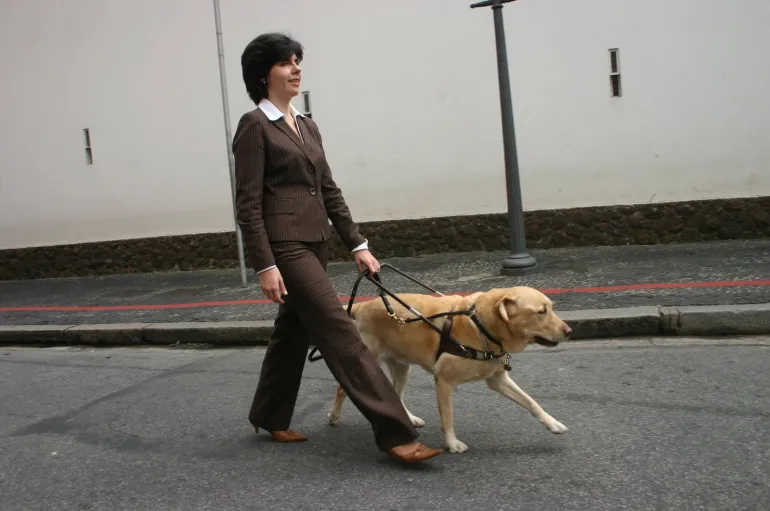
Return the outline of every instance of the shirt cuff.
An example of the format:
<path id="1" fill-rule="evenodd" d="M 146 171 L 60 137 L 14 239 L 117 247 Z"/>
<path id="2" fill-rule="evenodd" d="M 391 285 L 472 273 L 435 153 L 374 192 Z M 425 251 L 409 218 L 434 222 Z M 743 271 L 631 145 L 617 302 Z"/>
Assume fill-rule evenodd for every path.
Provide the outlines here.
<path id="1" fill-rule="evenodd" d="M 363 250 L 368 250 L 368 240 L 365 240 L 364 243 L 353 249 L 352 252 L 355 252 Z"/>
<path id="2" fill-rule="evenodd" d="M 263 269 L 257 272 L 257 276 L 258 275 L 262 273 L 271 269 L 276 268 L 276 265 L 274 265 Z"/>

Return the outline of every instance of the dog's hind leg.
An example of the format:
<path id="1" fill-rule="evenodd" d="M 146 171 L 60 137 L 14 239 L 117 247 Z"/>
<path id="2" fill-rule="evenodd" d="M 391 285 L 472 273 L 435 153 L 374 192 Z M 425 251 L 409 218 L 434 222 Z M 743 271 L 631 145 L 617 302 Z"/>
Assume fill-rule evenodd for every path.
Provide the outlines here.
<path id="1" fill-rule="evenodd" d="M 345 392 L 341 386 L 338 386 L 336 392 L 335 398 L 333 402 L 332 407 L 329 413 L 327 415 L 329 425 L 335 425 L 339 422 L 342 406 L 347 396 Z"/>
<path id="2" fill-rule="evenodd" d="M 406 406 L 404 400 L 404 393 L 405 389 L 411 369 L 410 365 L 399 362 L 390 358 L 386 358 L 386 363 L 388 366 L 392 379 L 394 387 L 399 396 L 404 407 L 412 423 L 416 427 L 421 427 L 425 425 L 425 422 L 420 418 L 412 414 Z"/>
<path id="3" fill-rule="evenodd" d="M 339 421 L 343 404 L 347 395 L 340 385 L 338 386 L 334 400 L 330 411 L 327 415 L 329 425 L 336 425 Z M 375 337 L 368 334 L 363 334 L 362 332 L 361 336 L 364 343 L 367 347 L 374 355 L 376 359 L 380 358 L 379 348 L 380 346 L 379 340 Z"/>
<path id="4" fill-rule="evenodd" d="M 493 390 L 499 393 L 518 404 L 527 410 L 553 433 L 558 434 L 564 433 L 569 429 L 544 411 L 540 405 L 520 388 L 510 377 L 507 372 L 502 371 L 495 374 L 486 380 L 487 385 Z"/>

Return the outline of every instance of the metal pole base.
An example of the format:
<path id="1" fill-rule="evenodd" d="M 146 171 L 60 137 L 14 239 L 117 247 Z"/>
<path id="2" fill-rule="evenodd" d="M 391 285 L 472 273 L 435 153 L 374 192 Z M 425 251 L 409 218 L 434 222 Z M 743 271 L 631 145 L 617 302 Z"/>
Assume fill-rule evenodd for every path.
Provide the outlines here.
<path id="1" fill-rule="evenodd" d="M 519 275 L 527 273 L 534 270 L 538 267 L 537 259 L 528 253 L 521 254 L 512 254 L 505 258 L 502 262 L 500 273 L 503 275 Z"/>

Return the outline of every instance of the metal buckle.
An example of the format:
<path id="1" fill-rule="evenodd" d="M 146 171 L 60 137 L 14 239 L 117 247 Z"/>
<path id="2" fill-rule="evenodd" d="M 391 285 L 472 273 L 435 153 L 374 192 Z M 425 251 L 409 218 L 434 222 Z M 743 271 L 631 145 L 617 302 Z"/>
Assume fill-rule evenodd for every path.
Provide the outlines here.
<path id="1" fill-rule="evenodd" d="M 392 318 L 394 319 L 401 325 L 405 324 L 405 320 L 404 320 L 396 315 L 394 312 L 388 312 L 388 315 Z"/>

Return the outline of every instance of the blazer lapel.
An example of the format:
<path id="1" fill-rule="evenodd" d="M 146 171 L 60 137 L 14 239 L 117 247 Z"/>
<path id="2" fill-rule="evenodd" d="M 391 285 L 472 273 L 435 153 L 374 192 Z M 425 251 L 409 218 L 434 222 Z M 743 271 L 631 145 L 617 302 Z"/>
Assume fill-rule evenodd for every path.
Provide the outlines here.
<path id="1" fill-rule="evenodd" d="M 308 159 L 312 161 L 311 155 L 309 154 L 307 146 L 297 135 L 291 128 L 288 123 L 284 117 L 283 117 L 272 123 L 276 126 L 288 136 L 302 151 Z M 307 134 L 302 134 L 307 138 Z"/>

